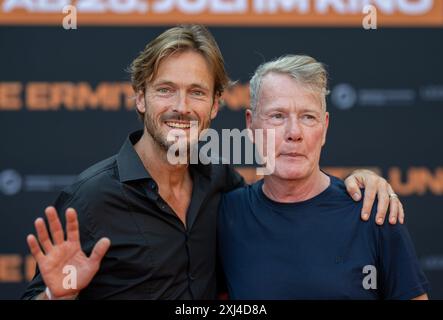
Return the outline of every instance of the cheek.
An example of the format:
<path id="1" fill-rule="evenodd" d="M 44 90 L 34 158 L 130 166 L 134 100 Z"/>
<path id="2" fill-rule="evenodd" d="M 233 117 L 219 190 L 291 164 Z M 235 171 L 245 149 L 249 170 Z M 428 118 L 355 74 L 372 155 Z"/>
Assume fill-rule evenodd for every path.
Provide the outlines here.
<path id="1" fill-rule="evenodd" d="M 159 119 L 160 116 L 171 108 L 171 104 L 166 101 L 164 100 L 166 99 L 158 99 L 154 98 L 147 101 L 147 103 L 146 112 L 154 119 Z"/>
<path id="2" fill-rule="evenodd" d="M 215 106 L 208 102 L 204 102 L 198 101 L 191 105 L 190 104 L 191 109 L 191 113 L 193 110 L 196 115 L 201 119 L 210 119 L 214 118 L 217 114 L 216 110 L 217 111 Z"/>
<path id="3" fill-rule="evenodd" d="M 322 147 L 323 137 L 324 132 L 323 128 L 318 128 L 320 129 L 313 130 L 307 135 L 305 137 L 306 145 L 310 153 L 316 155 L 320 153 Z"/>
<path id="4" fill-rule="evenodd" d="M 270 130 L 273 130 L 275 138 L 275 146 L 276 150 L 279 150 L 280 145 L 285 141 L 285 130 L 281 127 L 276 127 L 272 128 L 268 129 Z"/>
<path id="5" fill-rule="evenodd" d="M 253 132 L 254 137 L 254 143 L 258 144 L 261 136 L 263 139 L 263 146 L 260 148 L 264 148 L 265 154 L 269 153 L 266 147 L 273 147 L 272 153 L 279 149 L 280 145 L 284 142 L 284 129 L 279 127 L 267 126 L 266 124 L 259 121 L 255 120 L 252 124 L 251 128 Z M 254 129 L 258 127 L 260 129 Z"/>

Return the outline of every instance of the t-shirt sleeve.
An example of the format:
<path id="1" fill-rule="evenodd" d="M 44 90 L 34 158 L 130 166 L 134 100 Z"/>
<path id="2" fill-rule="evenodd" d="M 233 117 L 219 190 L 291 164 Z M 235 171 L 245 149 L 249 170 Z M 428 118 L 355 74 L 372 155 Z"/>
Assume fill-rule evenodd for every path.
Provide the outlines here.
<path id="1" fill-rule="evenodd" d="M 421 268 L 409 233 L 406 226 L 399 223 L 392 225 L 387 221 L 381 227 L 377 226 L 379 229 L 379 248 L 381 273 L 380 277 L 380 288 L 384 299 L 399 300 L 409 300 L 429 292 L 429 284 Z"/>

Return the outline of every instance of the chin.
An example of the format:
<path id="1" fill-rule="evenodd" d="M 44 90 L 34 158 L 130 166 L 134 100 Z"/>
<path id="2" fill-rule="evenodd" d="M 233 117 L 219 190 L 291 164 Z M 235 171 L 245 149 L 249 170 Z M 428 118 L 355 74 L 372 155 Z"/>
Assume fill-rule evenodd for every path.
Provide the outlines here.
<path id="1" fill-rule="evenodd" d="M 281 179 L 286 180 L 300 180 L 306 178 L 308 175 L 306 173 L 298 172 L 276 172 L 275 176 L 277 176 Z"/>
<path id="2" fill-rule="evenodd" d="M 296 180 L 303 179 L 309 176 L 310 169 L 303 165 L 299 166 L 295 165 L 279 165 L 277 162 L 276 166 L 275 171 L 273 175 L 285 180 Z"/>

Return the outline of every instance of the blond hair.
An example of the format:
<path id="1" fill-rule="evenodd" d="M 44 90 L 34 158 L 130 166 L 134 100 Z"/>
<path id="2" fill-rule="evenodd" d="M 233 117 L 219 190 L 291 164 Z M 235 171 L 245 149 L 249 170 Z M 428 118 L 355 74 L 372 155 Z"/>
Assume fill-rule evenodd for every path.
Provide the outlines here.
<path id="1" fill-rule="evenodd" d="M 328 94 L 327 85 L 327 72 L 323 64 L 311 57 L 306 55 L 286 55 L 274 60 L 261 64 L 256 70 L 250 81 L 250 107 L 253 113 L 255 111 L 258 101 L 261 83 L 265 75 L 269 73 L 277 73 L 286 74 L 296 80 L 301 84 L 306 86 L 320 94 L 322 99 L 322 106 L 325 111 L 326 109 L 326 95 Z"/>

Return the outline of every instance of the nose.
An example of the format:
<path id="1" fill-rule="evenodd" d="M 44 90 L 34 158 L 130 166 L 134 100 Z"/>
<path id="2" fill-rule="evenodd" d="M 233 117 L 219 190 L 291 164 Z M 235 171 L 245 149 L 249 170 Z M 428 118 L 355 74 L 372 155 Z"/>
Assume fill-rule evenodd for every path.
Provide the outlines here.
<path id="1" fill-rule="evenodd" d="M 190 110 L 188 106 L 187 97 L 186 93 L 180 91 L 178 94 L 177 101 L 174 105 L 173 108 L 173 112 L 176 112 L 182 114 L 189 114 L 190 112 Z"/>
<path id="2" fill-rule="evenodd" d="M 288 142 L 297 142 L 302 141 L 303 137 L 303 131 L 297 118 L 298 117 L 290 116 L 288 120 L 286 125 L 285 132 L 285 140 Z"/>

